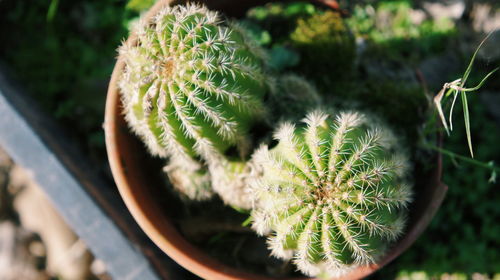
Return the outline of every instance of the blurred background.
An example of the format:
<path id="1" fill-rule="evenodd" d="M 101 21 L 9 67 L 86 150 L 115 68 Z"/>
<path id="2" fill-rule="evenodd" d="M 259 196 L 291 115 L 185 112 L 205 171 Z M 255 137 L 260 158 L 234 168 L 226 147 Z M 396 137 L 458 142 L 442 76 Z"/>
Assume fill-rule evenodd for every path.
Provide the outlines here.
<path id="1" fill-rule="evenodd" d="M 30 95 L 39 108 L 58 122 L 75 145 L 89 157 L 95 171 L 112 181 L 105 153 L 104 134 L 102 127 L 107 86 L 117 54 L 116 49 L 128 34 L 129 26 L 155 1 L 151 0 L 71 0 L 0 0 L 0 67 Z M 462 0 L 436 1 L 346 1 L 339 1 L 348 27 L 355 37 L 356 61 L 354 66 L 366 77 L 366 87 L 382 95 L 393 93 L 390 98 L 396 98 L 401 84 L 436 94 L 444 83 L 461 77 L 474 50 L 487 34 L 492 33 L 480 52 L 470 80 L 472 85 L 492 69 L 500 65 L 500 1 L 466 1 Z M 369 279 L 500 279 L 500 199 L 499 184 L 490 170 L 445 157 L 444 161 L 443 182 L 449 186 L 449 192 L 430 226 L 413 246 L 401 256 Z M 104 263 L 94 259 L 86 247 L 57 214 L 27 171 L 14 163 L 0 147 L 0 279 L 109 279 Z M 477 94 L 470 94 L 469 106 L 476 159 L 488 163 L 492 161 L 500 162 L 500 78 L 497 72 Z M 455 153 L 469 156 L 462 115 L 458 107 L 455 122 L 457 127 L 451 137 L 446 137 L 444 146 Z M 264 45 L 280 49 L 265 32 L 259 30 L 258 35 Z M 293 51 L 279 53 L 282 57 L 294 59 Z M 419 72 L 424 79 L 418 79 L 414 72 Z"/>

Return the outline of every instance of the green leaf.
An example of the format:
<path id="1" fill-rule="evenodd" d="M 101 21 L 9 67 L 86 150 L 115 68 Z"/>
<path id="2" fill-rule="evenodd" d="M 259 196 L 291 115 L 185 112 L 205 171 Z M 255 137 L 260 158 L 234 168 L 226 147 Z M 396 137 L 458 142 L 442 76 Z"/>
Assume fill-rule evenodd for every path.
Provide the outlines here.
<path id="1" fill-rule="evenodd" d="M 47 13 L 46 17 L 46 21 L 51 23 L 56 14 L 58 8 L 59 2 L 59 0 L 52 0 L 50 3 Z"/>
<path id="2" fill-rule="evenodd" d="M 245 218 L 245 222 L 244 220 L 241 225 L 244 227 L 246 227 L 250 225 L 252 221 L 252 216 L 249 216 L 246 220 Z"/>
<path id="3" fill-rule="evenodd" d="M 289 17 L 293 16 L 306 14 L 307 15 L 312 15 L 315 11 L 316 10 L 314 5 L 310 3 L 307 3 L 297 2 L 295 3 L 291 3 L 286 6 L 284 11 L 284 15 Z"/>
<path id="4" fill-rule="evenodd" d="M 248 32 L 251 37 L 261 46 L 265 46 L 270 44 L 272 40 L 270 33 L 257 24 L 251 21 L 247 20 L 240 20 L 239 22 L 243 25 Z"/>
<path id="5" fill-rule="evenodd" d="M 465 72 L 461 80 L 462 81 L 461 86 L 464 87 L 471 71 L 472 71 L 472 67 L 475 60 L 477 54 L 482 46 L 492 33 L 491 31 L 481 42 L 477 48 L 476 49 L 473 55 Z"/>
<path id="6" fill-rule="evenodd" d="M 454 93 L 452 104 L 450 110 L 449 117 L 450 131 L 453 131 L 453 124 L 452 119 L 453 111 L 459 92 L 457 90 L 453 90 L 453 95 Z"/>
<path id="7" fill-rule="evenodd" d="M 467 140 L 470 153 L 472 158 L 474 157 L 470 128 L 470 118 L 467 97 L 466 93 L 475 91 L 481 88 L 487 79 L 495 73 L 499 68 L 497 67 L 486 75 L 477 86 L 470 88 L 465 87 L 466 82 L 471 72 L 476 57 L 479 50 L 491 34 L 490 32 L 481 42 L 475 51 L 461 79 L 456 80 L 450 83 L 446 83 L 440 92 L 435 96 L 434 101 L 438 111 L 439 116 L 441 119 L 447 133 L 453 130 L 453 121 L 452 123 L 453 110 L 459 93 L 460 94 L 462 102 Z M 447 97 L 451 94 L 453 94 L 453 99 L 449 114 L 449 123 L 450 129 L 448 129 L 443 113 L 441 102 L 443 97 Z"/>
<path id="8" fill-rule="evenodd" d="M 478 85 L 472 88 L 465 88 L 461 89 L 461 91 L 468 92 L 476 91 L 476 90 L 480 89 L 486 80 L 498 70 L 500 69 L 500 67 L 498 67 L 496 68 L 490 72 L 482 79 Z"/>
<path id="9" fill-rule="evenodd" d="M 463 107 L 465 127 L 466 129 L 467 140 L 471 156 L 474 157 L 471 138 L 470 127 L 470 120 L 467 100 L 466 93 L 468 91 L 473 91 L 479 89 L 489 76 L 490 77 L 498 68 L 487 74 L 482 80 L 479 85 L 471 89 L 465 89 L 465 85 L 470 73 L 477 54 L 482 46 L 492 33 L 491 31 L 481 42 L 475 51 L 463 76 L 461 80 L 461 87 L 464 89 L 460 91 Z"/>
<path id="10" fill-rule="evenodd" d="M 472 158 L 474 157 L 472 145 L 470 129 L 470 122 L 468 105 L 467 100 L 466 93 L 462 91 L 461 93 L 460 91 L 463 106 L 464 116 L 465 127 L 466 129 L 467 140 L 470 152 Z"/>

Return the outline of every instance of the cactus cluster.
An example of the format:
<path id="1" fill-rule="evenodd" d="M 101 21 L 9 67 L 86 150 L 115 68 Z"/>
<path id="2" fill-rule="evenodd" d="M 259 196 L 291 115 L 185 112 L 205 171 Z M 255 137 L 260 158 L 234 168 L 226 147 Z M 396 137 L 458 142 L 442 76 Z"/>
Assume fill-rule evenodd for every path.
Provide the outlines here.
<path id="1" fill-rule="evenodd" d="M 403 230 L 406 206 L 412 197 L 408 182 L 408 160 L 398 146 L 396 137 L 386 128 L 358 113 L 341 113 L 334 119 L 318 109 L 307 115 L 304 127 L 298 127 L 287 121 L 274 132 L 279 144 L 271 149 L 264 145 L 254 151 L 256 138 L 266 142 L 266 136 L 253 137 L 249 129 L 261 120 L 271 127 L 283 120 L 295 121 L 323 102 L 310 82 L 295 75 L 282 75 L 275 78 L 267 70 L 265 51 L 257 46 L 242 26 L 234 22 L 222 20 L 219 14 L 199 5 L 189 4 L 185 6 L 166 7 L 149 19 L 141 20 L 133 30 L 134 39 L 125 42 L 118 51 L 125 64 L 119 84 L 125 117 L 130 127 L 143 141 L 152 154 L 169 160 L 164 169 L 175 189 L 189 199 L 198 200 L 209 199 L 216 193 L 228 204 L 236 208 L 251 209 L 254 229 L 260 234 L 269 234 L 269 246 L 273 255 L 286 259 L 293 258 L 299 269 L 307 275 L 339 275 L 357 266 L 375 262 L 385 249 Z"/>
<path id="2" fill-rule="evenodd" d="M 395 139 L 388 129 L 371 123 L 362 114 L 345 112 L 340 114 L 334 119 L 320 110 L 310 112 L 304 120 L 305 128 L 297 128 L 291 123 L 283 123 L 274 134 L 279 143 L 270 150 L 264 145 L 254 155 L 255 162 L 262 167 L 263 175 L 254 182 L 254 194 L 258 206 L 253 210 L 254 227 L 259 234 L 267 234 L 272 231 L 268 243 L 273 255 L 287 259 L 292 258 L 300 270 L 309 275 L 325 274 L 330 276 L 341 274 L 358 265 L 374 263 L 389 242 L 395 240 L 403 230 L 405 218 L 405 208 L 411 198 L 410 186 L 406 180 L 409 164 L 404 153 L 398 149 Z"/>

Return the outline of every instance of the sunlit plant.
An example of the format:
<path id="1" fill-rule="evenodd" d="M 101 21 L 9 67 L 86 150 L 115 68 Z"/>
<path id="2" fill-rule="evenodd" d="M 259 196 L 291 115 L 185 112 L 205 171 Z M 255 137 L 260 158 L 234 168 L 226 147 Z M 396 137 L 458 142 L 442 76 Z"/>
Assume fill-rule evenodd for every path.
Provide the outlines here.
<path id="1" fill-rule="evenodd" d="M 125 67 L 119 84 L 127 122 L 135 133 L 140 136 L 152 154 L 173 159 L 175 166 L 167 167 L 166 171 L 178 170 L 177 175 L 169 174 L 179 182 L 189 182 L 180 178 L 184 174 L 203 174 L 207 172 L 206 164 L 210 165 L 225 160 L 225 152 L 232 147 L 236 147 L 242 157 L 249 156 L 250 138 L 247 133 L 253 123 L 263 118 L 264 110 L 262 99 L 270 87 L 270 78 L 265 72 L 265 53 L 248 36 L 245 30 L 236 23 L 223 21 L 217 12 L 210 11 L 205 7 L 193 4 L 185 6 L 164 7 L 150 20 L 140 20 L 133 30 L 137 40 L 125 42 L 120 49 L 120 55 L 125 62 Z M 209 197 L 205 191 L 196 191 L 182 186 L 179 190 L 190 190 L 185 194 L 192 198 L 205 198 Z M 206 179 L 203 175 L 197 185 L 206 190 Z"/>
<path id="2" fill-rule="evenodd" d="M 254 155 L 255 162 L 261 167 L 263 175 L 254 182 L 255 207 L 252 213 L 253 226 L 259 234 L 271 234 L 268 243 L 273 255 L 285 259 L 292 259 L 301 272 L 311 276 L 322 275 L 328 277 L 341 275 L 360 265 L 372 264 L 384 253 L 388 244 L 396 239 L 403 231 L 407 205 L 411 200 L 411 185 L 408 180 L 410 165 L 405 153 L 398 145 L 398 139 L 389 129 L 374 122 L 360 113 L 343 112 L 333 118 L 318 109 L 308 114 L 304 120 L 305 127 L 297 127 L 290 123 L 284 123 L 274 132 L 278 145 L 271 149 L 264 145 Z"/>

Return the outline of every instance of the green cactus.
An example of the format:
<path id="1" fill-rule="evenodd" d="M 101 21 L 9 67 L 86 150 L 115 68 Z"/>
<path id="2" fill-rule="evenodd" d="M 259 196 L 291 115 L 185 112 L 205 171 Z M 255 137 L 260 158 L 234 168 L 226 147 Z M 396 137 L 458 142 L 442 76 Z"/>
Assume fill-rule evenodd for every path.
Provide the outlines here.
<path id="1" fill-rule="evenodd" d="M 209 168 L 211 175 L 213 188 L 219 195 L 226 204 L 242 209 L 251 209 L 253 205 L 252 199 L 249 199 L 251 190 L 250 183 L 260 173 L 252 160 L 248 161 L 232 160 L 226 158 L 209 164 Z M 273 92 L 268 99 L 268 106 L 273 109 L 273 114 L 267 120 L 270 126 L 284 119 L 289 120 L 298 120 L 298 116 L 304 115 L 307 111 L 320 105 L 320 97 L 313 85 L 301 77 L 293 74 L 285 74 L 277 78 L 276 86 L 273 88 Z"/>
<path id="2" fill-rule="evenodd" d="M 121 90 L 126 119 L 134 132 L 141 137 L 152 154 L 158 156 L 175 158 L 179 162 L 191 162 L 200 158 L 207 161 L 220 158 L 232 146 L 236 146 L 242 154 L 249 154 L 247 131 L 252 124 L 262 116 L 263 112 L 262 98 L 268 89 L 269 81 L 264 70 L 264 52 L 249 39 L 244 29 L 234 23 L 226 23 L 221 20 L 219 14 L 199 5 L 189 4 L 185 6 L 165 7 L 150 20 L 143 20 L 132 30 L 137 37 L 136 42 L 128 41 L 118 50 L 126 65 L 119 84 Z"/>
<path id="3" fill-rule="evenodd" d="M 209 171 L 210 171 L 213 189 L 225 203 L 234 208 L 236 208 L 248 210 L 252 208 L 252 199 L 250 199 L 251 188 L 249 188 L 249 181 L 254 177 L 253 166 L 251 161 L 232 160 L 224 159 L 223 160 L 211 162 L 209 165 Z"/>
<path id="4" fill-rule="evenodd" d="M 163 168 L 174 189 L 176 190 L 185 197 L 191 200 L 200 201 L 211 199 L 214 194 L 214 192 L 211 186 L 211 177 L 206 166 L 199 164 L 192 164 L 189 166 L 184 162 L 179 162 L 172 160 Z"/>
<path id="5" fill-rule="evenodd" d="M 300 76 L 293 74 L 286 74 L 277 78 L 276 86 L 274 92 L 270 98 L 269 105 L 276 113 L 271 116 L 270 120 L 274 123 L 283 119 L 290 121 L 294 121 L 298 120 L 310 110 L 321 105 L 321 99 L 315 87 L 305 79 Z"/>
<path id="6" fill-rule="evenodd" d="M 366 117 L 358 113 L 341 113 L 333 120 L 325 113 L 318 110 L 308 114 L 304 121 L 306 125 L 305 129 L 297 128 L 293 124 L 285 123 L 276 131 L 275 138 L 280 142 L 270 150 L 266 145 L 259 148 L 252 158 L 264 174 L 253 183 L 253 192 L 256 206 L 252 212 L 254 229 L 261 235 L 271 233 L 268 243 L 273 255 L 285 259 L 292 258 L 300 270 L 308 275 L 338 276 L 357 266 L 374 263 L 383 253 L 388 244 L 396 239 L 403 230 L 407 205 L 411 199 L 411 190 L 407 180 L 409 169 L 409 164 L 405 154 L 398 148 L 397 139 L 387 128 L 370 122 Z"/>

